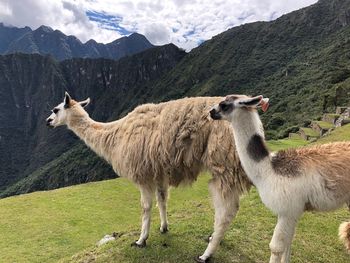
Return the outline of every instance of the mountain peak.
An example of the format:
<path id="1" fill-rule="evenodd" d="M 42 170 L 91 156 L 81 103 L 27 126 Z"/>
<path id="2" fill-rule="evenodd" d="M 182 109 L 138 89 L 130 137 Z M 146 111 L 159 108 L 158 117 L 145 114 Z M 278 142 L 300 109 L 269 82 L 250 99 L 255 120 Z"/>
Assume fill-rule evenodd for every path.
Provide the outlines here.
<path id="1" fill-rule="evenodd" d="M 43 25 L 42 25 L 36 29 L 38 31 L 42 31 L 48 33 L 50 33 L 54 31 L 51 27 Z"/>
<path id="2" fill-rule="evenodd" d="M 99 43 L 93 39 L 88 40 L 85 44 L 85 45 L 89 46 L 90 45 L 95 45 Z"/>
<path id="3" fill-rule="evenodd" d="M 140 37 L 145 38 L 145 36 L 136 32 L 134 32 L 127 37 Z"/>

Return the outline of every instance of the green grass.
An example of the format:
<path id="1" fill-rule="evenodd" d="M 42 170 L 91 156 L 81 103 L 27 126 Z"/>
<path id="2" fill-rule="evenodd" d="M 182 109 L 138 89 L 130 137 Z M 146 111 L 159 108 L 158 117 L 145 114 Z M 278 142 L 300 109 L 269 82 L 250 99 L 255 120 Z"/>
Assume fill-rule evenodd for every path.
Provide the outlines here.
<path id="1" fill-rule="evenodd" d="M 328 122 L 322 121 L 315 121 L 314 123 L 318 124 L 321 128 L 327 130 L 335 127 L 334 126 L 334 125 Z"/>
<path id="2" fill-rule="evenodd" d="M 291 139 L 302 139 L 299 133 L 289 133 L 290 140 Z"/>
<path id="3" fill-rule="evenodd" d="M 153 208 L 153 222 L 147 249 L 136 249 L 129 246 L 138 236 L 140 215 L 139 202 L 139 193 L 132 184 L 123 179 L 118 179 L 72 187 L 46 192 L 41 192 L 0 200 L 0 230 L 2 237 L 0 241 L 1 255 L 1 262 L 56 262 L 61 259 L 61 262 L 96 262 L 128 262 L 192 262 L 192 257 L 203 251 L 207 245 L 204 239 L 211 231 L 213 220 L 213 210 L 209 204 L 207 187 L 208 175 L 203 175 L 192 188 L 173 189 L 169 203 L 170 232 L 164 236 L 158 233 L 159 222 L 157 209 Z M 250 194 L 243 197 L 239 214 L 227 234 L 215 258 L 215 262 L 267 262 L 269 255 L 268 245 L 276 219 L 261 203 L 255 189 Z M 305 214 L 299 225 L 293 246 L 293 262 L 348 262 L 348 257 L 337 238 L 337 228 L 340 222 L 347 219 L 349 214 L 343 209 L 336 212 L 327 214 Z M 95 247 L 95 243 L 105 235 L 114 231 L 123 234 L 118 240 L 100 248 Z"/>
<path id="4" fill-rule="evenodd" d="M 144 249 L 130 248 L 130 243 L 138 238 L 140 221 L 139 194 L 135 186 L 124 179 L 118 179 L 76 186 L 45 192 L 39 192 L 0 200 L 0 251 L 1 249 L 0 262 L 160 262 L 193 262 L 193 257 L 203 252 L 206 247 L 205 238 L 212 232 L 213 213 L 207 188 L 209 175 L 203 175 L 192 187 L 172 189 L 169 204 L 170 233 L 163 235 L 158 232 L 159 220 L 157 208 L 153 208 L 153 221 L 148 246 Z M 215 262 L 267 262 L 269 257 L 269 243 L 276 219 L 262 204 L 254 188 L 250 193 L 242 197 L 240 210 L 215 256 Z M 337 230 L 339 223 L 350 218 L 347 209 L 341 209 L 336 212 L 319 214 L 306 213 L 299 224 L 293 244 L 293 262 L 348 262 L 349 259 L 337 237 Z M 291 140 L 269 141 L 268 146 L 273 150 L 305 145 L 307 142 L 295 139 Z M 105 235 L 115 231 L 122 234 L 117 240 L 98 248 L 95 244 Z M 350 126 L 339 129 L 342 134 L 344 129 Z"/>
<path id="5" fill-rule="evenodd" d="M 304 127 L 299 129 L 303 130 L 306 135 L 312 137 L 319 137 L 320 135 L 319 133 L 314 130 L 310 128 L 306 128 Z"/>
<path id="6" fill-rule="evenodd" d="M 295 137 L 289 139 L 273 140 L 268 141 L 267 144 L 270 150 L 273 151 L 282 150 L 284 149 L 298 147 L 303 146 L 308 144 L 309 142 L 304 140 L 299 136 L 300 137 L 295 136 Z"/>

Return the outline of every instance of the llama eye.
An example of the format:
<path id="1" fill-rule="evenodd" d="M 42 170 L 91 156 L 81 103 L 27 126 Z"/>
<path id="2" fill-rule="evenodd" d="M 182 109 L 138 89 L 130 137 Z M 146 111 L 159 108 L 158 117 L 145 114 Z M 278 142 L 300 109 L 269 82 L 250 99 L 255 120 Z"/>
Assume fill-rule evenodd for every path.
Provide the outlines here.
<path id="1" fill-rule="evenodd" d="M 60 109 L 54 108 L 53 111 L 53 113 L 57 114 L 59 110 Z"/>
<path id="2" fill-rule="evenodd" d="M 230 105 L 226 104 L 222 103 L 224 104 L 220 104 L 220 107 L 222 111 L 227 111 L 230 107 Z"/>

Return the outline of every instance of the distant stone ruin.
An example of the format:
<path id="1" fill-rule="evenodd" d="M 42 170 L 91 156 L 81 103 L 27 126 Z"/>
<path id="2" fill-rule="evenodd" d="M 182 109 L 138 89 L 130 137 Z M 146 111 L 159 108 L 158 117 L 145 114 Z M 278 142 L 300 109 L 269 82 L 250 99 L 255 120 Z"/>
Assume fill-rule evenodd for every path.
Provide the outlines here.
<path id="1" fill-rule="evenodd" d="M 337 107 L 335 114 L 328 113 L 324 114 L 321 121 L 312 121 L 309 127 L 301 127 L 297 133 L 290 133 L 288 138 L 300 137 L 305 140 L 312 141 L 317 139 L 327 134 L 336 128 L 350 123 L 350 106 L 346 107 Z"/>
<path id="2" fill-rule="evenodd" d="M 350 107 L 347 107 L 345 110 L 340 113 L 340 117 L 336 120 L 335 125 L 335 127 L 340 127 L 346 124 L 349 124 L 350 122 Z"/>

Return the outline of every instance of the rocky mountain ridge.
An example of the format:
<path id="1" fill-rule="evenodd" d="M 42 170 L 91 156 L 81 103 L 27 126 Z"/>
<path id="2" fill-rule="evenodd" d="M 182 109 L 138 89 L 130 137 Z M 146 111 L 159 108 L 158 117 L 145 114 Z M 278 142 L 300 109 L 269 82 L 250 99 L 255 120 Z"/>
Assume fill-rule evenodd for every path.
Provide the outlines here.
<path id="1" fill-rule="evenodd" d="M 35 30 L 28 27 L 21 28 L 5 26 L 3 23 L 0 23 L 0 54 L 26 53 L 31 54 L 40 54 L 44 55 L 49 54 L 58 60 L 62 60 L 74 58 L 105 58 L 117 60 L 123 57 L 132 55 L 150 48 L 154 47 L 142 34 L 134 33 L 129 36 L 120 38 L 110 43 L 105 44 L 99 43 L 92 39 L 84 43 L 74 36 L 67 36 L 58 30 L 54 30 L 47 26 L 41 26 Z"/>

